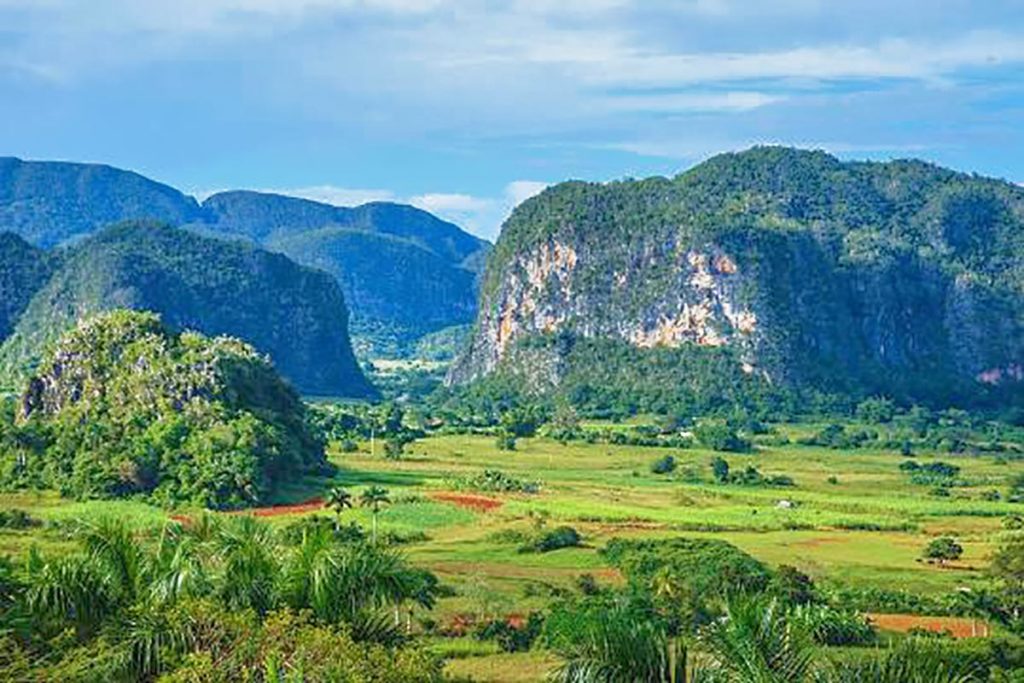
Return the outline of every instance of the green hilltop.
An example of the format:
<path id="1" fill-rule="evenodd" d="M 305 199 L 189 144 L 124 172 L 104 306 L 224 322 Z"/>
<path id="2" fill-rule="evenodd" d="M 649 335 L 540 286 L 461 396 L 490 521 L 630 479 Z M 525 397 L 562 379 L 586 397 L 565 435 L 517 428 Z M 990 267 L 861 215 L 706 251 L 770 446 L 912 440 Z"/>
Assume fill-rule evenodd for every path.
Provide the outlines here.
<path id="1" fill-rule="evenodd" d="M 278 485 L 325 467 L 323 445 L 306 426 L 304 405 L 297 394 L 253 348 L 237 339 L 171 332 L 152 312 L 112 311 L 83 321 L 56 342 L 27 383 L 16 409 L 15 434 L 5 434 L 4 482 L 6 486 L 42 485 L 79 498 L 145 495 L 165 503 L 187 502 L 213 507 L 231 507 L 259 503 Z"/>
<path id="2" fill-rule="evenodd" d="M 731 387 L 743 384 L 857 397 L 880 393 L 906 400 L 962 403 L 980 399 L 1003 401 L 1024 387 L 1024 189 L 1006 182 L 958 173 L 918 161 L 882 163 L 842 162 L 825 153 L 761 146 L 741 153 L 720 155 L 676 177 L 600 184 L 568 181 L 518 206 L 506 223 L 487 268 L 473 340 L 449 376 L 449 385 L 463 384 L 487 376 L 527 374 L 535 387 L 560 387 L 587 403 L 662 404 L 665 393 L 685 394 L 703 381 L 675 371 L 692 364 L 686 359 L 730 356 L 736 371 L 714 379 Z M 595 357 L 594 344 L 614 345 Z"/>
<path id="3" fill-rule="evenodd" d="M 351 331 L 361 354 L 399 356 L 411 352 L 418 338 L 450 326 L 469 324 L 475 315 L 479 278 L 490 244 L 414 206 L 378 201 L 355 207 L 343 207 L 269 193 L 236 190 L 214 194 L 201 203 L 173 188 L 134 173 L 102 165 L 59 162 L 35 162 L 0 156 L 0 231 L 14 232 L 34 246 L 47 249 L 75 244 L 109 225 L 123 221 L 155 220 L 221 238 L 242 239 L 289 256 L 302 264 L 324 269 L 338 279 L 352 315 Z"/>
<path id="4" fill-rule="evenodd" d="M 30 370 L 44 349 L 79 320 L 107 309 L 124 308 L 155 311 L 174 329 L 192 329 L 211 335 L 225 334 L 242 338 L 262 353 L 268 354 L 278 370 L 303 393 L 351 397 L 369 397 L 376 394 L 357 365 L 347 334 L 347 311 L 339 285 L 330 276 L 247 244 L 207 238 L 160 223 L 134 222 L 113 226 L 55 254 L 59 265 L 45 284 L 37 290 L 0 350 L 0 366 L 9 382 Z"/>

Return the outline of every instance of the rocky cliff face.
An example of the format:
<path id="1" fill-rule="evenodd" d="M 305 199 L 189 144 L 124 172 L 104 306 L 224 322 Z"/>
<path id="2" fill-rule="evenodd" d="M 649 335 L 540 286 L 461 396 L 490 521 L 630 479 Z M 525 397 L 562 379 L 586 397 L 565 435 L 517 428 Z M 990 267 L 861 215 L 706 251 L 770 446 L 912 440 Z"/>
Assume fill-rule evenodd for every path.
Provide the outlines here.
<path id="1" fill-rule="evenodd" d="M 617 340 L 638 349 L 697 346 L 728 349 L 745 373 L 784 383 L 846 391 L 918 394 L 943 381 L 949 386 L 1021 381 L 1024 349 L 1024 192 L 1010 184 L 961 175 L 919 162 L 883 164 L 842 163 L 826 154 L 775 148 L 757 148 L 744 153 L 718 157 L 678 177 L 601 185 L 566 182 L 521 206 L 507 222 L 486 273 L 478 321 L 469 346 L 451 370 L 449 384 L 466 383 L 528 360 L 557 384 L 559 363 L 549 357 L 559 345 L 549 345 L 547 362 L 521 349 L 531 338 L 559 335 L 575 338 Z"/>

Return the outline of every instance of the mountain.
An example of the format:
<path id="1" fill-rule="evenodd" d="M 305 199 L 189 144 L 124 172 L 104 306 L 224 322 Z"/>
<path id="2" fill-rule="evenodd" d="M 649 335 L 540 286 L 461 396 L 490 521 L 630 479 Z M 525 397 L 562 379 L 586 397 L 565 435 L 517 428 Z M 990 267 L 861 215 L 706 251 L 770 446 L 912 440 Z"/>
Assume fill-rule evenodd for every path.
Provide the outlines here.
<path id="1" fill-rule="evenodd" d="M 202 205 L 204 220 L 189 226 L 208 235 L 243 237 L 304 264 L 324 270 L 338 278 L 352 311 L 352 334 L 367 354 L 399 354 L 408 351 L 419 337 L 444 328 L 471 322 L 476 311 L 477 281 L 489 244 L 426 212 L 410 206 L 380 202 L 347 208 L 272 194 L 243 191 L 233 191 L 210 196 Z"/>
<path id="2" fill-rule="evenodd" d="M 739 153 L 720 155 L 676 177 L 599 184 L 568 181 L 518 206 L 506 223 L 483 278 L 480 310 L 471 341 L 449 373 L 448 385 L 466 384 L 487 376 L 517 377 L 541 392 L 558 386 L 580 398 L 629 384 L 615 399 L 628 402 L 694 389 L 695 379 L 716 383 L 725 402 L 738 382 L 851 395 L 885 394 L 907 400 L 958 401 L 994 391 L 1021 393 L 1024 377 L 1024 189 L 1005 182 L 963 174 L 918 161 L 880 163 L 842 162 L 825 153 L 763 146 Z"/>
<path id="3" fill-rule="evenodd" d="M 29 242 L 39 247 L 48 248 L 83 237 L 108 224 L 132 219 L 152 219 L 174 224 L 186 223 L 198 219 L 200 210 L 195 200 L 168 186 L 155 182 L 135 173 L 97 164 L 24 161 L 16 158 L 0 157 L 0 229 L 16 232 Z"/>
<path id="4" fill-rule="evenodd" d="M 104 229 L 61 253 L 61 263 L 43 287 L 36 292 L 0 352 L 0 366 L 9 377 L 32 365 L 43 349 L 78 320 L 101 311 L 117 308 L 144 309 L 159 313 L 165 323 L 176 329 L 193 329 L 207 334 L 239 337 L 270 356 L 278 370 L 304 393 L 356 397 L 372 396 L 375 392 L 362 374 L 353 355 L 347 333 L 347 311 L 340 288 L 330 275 L 297 265 L 283 255 L 271 253 L 247 244 L 203 237 L 162 223 L 130 222 Z"/>
<path id="5" fill-rule="evenodd" d="M 11 333 L 16 322 L 28 304 L 33 294 L 46 282 L 52 271 L 53 259 L 45 252 L 30 245 L 14 233 L 0 233 L 0 340 L 5 339 Z"/>
<path id="6" fill-rule="evenodd" d="M 109 224 L 130 220 L 152 219 L 222 238 L 242 238 L 333 274 L 341 284 L 352 313 L 352 333 L 364 353 L 392 355 L 408 352 L 423 335 L 451 326 L 471 323 L 475 313 L 478 281 L 490 245 L 452 224 L 411 206 L 380 202 L 349 208 L 267 193 L 236 191 L 217 193 L 201 204 L 177 190 L 134 173 L 100 165 L 57 162 L 38 162 L 0 157 L 0 229 L 16 233 L 35 246 L 47 249 L 73 243 Z"/>
<path id="7" fill-rule="evenodd" d="M 84 319 L 58 339 L 28 382 L 19 402 L 18 426 L 31 425 L 34 437 L 16 440 L 15 452 L 4 452 L 0 478 L 5 486 L 43 485 L 83 499 L 145 494 L 162 503 L 190 503 L 216 508 L 258 504 L 279 485 L 326 468 L 322 441 L 310 430 L 301 398 L 251 346 L 232 338 L 213 338 L 168 329 L 154 313 L 121 310 Z"/>
<path id="8" fill-rule="evenodd" d="M 202 203 L 204 221 L 209 228 L 222 233 L 247 237 L 260 243 L 277 235 L 290 234 L 329 226 L 367 232 L 377 232 L 404 239 L 453 263 L 461 263 L 482 248 L 486 243 L 455 226 L 415 207 L 387 202 L 373 202 L 352 208 L 335 206 L 305 199 L 252 191 L 230 191 L 212 195 Z"/>

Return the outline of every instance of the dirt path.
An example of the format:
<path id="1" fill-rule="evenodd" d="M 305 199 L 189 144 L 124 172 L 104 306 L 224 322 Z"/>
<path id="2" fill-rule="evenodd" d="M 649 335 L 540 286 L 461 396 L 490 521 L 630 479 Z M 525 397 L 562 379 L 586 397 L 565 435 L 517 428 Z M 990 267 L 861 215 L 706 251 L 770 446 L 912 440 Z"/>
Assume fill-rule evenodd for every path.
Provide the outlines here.
<path id="1" fill-rule="evenodd" d="M 950 632 L 954 638 L 960 639 L 974 637 L 987 637 L 991 634 L 988 624 L 980 619 L 975 619 L 955 617 L 940 617 L 903 614 L 867 614 L 869 620 L 881 630 L 905 633 L 913 629 L 921 629 L 939 633 L 946 631 Z"/>

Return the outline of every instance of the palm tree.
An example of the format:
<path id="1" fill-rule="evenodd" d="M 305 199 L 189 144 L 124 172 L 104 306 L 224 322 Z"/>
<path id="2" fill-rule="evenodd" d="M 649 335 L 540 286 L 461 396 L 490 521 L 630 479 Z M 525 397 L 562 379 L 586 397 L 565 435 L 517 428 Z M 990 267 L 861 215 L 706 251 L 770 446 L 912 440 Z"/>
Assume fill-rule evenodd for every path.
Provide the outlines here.
<path id="1" fill-rule="evenodd" d="M 345 623 L 351 626 L 356 639 L 388 642 L 400 638 L 397 627 L 389 626 L 379 610 L 390 606 L 397 611 L 403 603 L 411 602 L 430 608 L 436 599 L 437 581 L 433 575 L 410 567 L 401 556 L 393 550 L 370 544 L 340 544 L 332 537 L 329 531 L 321 528 L 307 534 L 286 561 L 281 582 L 286 601 L 293 609 L 310 609 L 317 619 L 330 623 Z"/>
<path id="2" fill-rule="evenodd" d="M 865 680 L 874 683 L 979 683 L 990 680 L 985 667 L 970 657 L 959 656 L 941 642 L 913 639 L 901 643 L 877 657 L 868 657 L 856 660 L 846 660 L 824 670 L 815 680 L 820 683 L 858 683 Z"/>
<path id="3" fill-rule="evenodd" d="M 776 600 L 744 598 L 731 601 L 727 606 L 726 615 L 703 631 L 701 640 L 710 658 L 710 678 L 717 679 L 719 673 L 722 679 L 739 683 L 803 683 L 810 677 L 816 651 L 810 634 L 797 624 L 787 619 L 786 609 Z"/>
<path id="4" fill-rule="evenodd" d="M 387 490 L 378 486 L 371 486 L 364 491 L 360 497 L 360 504 L 364 507 L 370 507 L 372 512 L 372 540 L 375 544 L 377 540 L 377 518 L 382 505 L 390 503 L 390 499 Z"/>
<path id="5" fill-rule="evenodd" d="M 340 518 L 344 510 L 352 507 L 352 495 L 347 491 L 340 487 L 332 487 L 329 492 L 324 502 L 325 506 L 331 508 L 335 514 L 335 531 L 340 531 Z"/>
<path id="6" fill-rule="evenodd" d="M 271 528 L 249 515 L 232 519 L 230 524 L 225 524 L 217 540 L 217 550 L 222 566 L 220 581 L 220 598 L 229 609 L 251 609 L 263 616 L 275 606 L 276 591 L 279 567 L 278 560 L 279 551 Z"/>
<path id="7" fill-rule="evenodd" d="M 681 642 L 668 636 L 661 624 L 627 605 L 620 604 L 582 616 L 584 621 L 573 620 L 565 625 L 565 632 L 556 634 L 554 649 L 565 662 L 551 673 L 550 679 L 559 683 L 632 683 L 637 680 L 653 683 L 687 683 L 687 651 Z"/>

